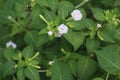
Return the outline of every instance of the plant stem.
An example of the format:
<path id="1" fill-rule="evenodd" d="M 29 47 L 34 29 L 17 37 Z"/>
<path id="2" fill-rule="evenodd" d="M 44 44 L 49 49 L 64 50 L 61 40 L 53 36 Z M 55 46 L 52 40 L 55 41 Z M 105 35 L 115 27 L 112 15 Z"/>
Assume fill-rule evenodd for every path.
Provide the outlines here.
<path id="1" fill-rule="evenodd" d="M 71 16 L 70 18 L 66 19 L 66 21 L 69 21 L 73 19 Z"/>
<path id="2" fill-rule="evenodd" d="M 32 60 L 36 58 L 39 54 L 39 52 L 38 52 L 30 59 Z"/>
<path id="3" fill-rule="evenodd" d="M 48 25 L 49 25 L 49 22 L 41 15 L 39 15 L 42 20 Z"/>
<path id="4" fill-rule="evenodd" d="M 48 70 L 39 70 L 39 72 L 46 72 Z"/>
<path id="5" fill-rule="evenodd" d="M 115 19 L 119 22 L 120 24 L 120 20 L 119 19 Z"/>
<path id="6" fill-rule="evenodd" d="M 108 72 L 105 80 L 108 80 L 109 76 L 109 74 Z"/>
<path id="7" fill-rule="evenodd" d="M 89 1 L 90 0 L 84 0 L 74 8 L 78 8 L 85 4 L 85 3 Z"/>

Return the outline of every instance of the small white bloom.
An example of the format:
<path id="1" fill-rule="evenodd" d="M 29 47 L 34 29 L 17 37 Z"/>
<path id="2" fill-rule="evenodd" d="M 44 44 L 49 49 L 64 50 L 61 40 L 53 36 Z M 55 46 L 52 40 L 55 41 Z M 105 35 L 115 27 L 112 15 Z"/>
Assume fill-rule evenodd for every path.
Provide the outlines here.
<path id="1" fill-rule="evenodd" d="M 14 49 L 18 46 L 16 44 L 11 41 L 10 41 L 6 43 L 6 47 L 10 47 L 11 45 Z"/>
<path id="2" fill-rule="evenodd" d="M 10 16 L 8 16 L 8 19 L 12 19 L 12 17 Z"/>
<path id="3" fill-rule="evenodd" d="M 53 34 L 53 32 L 51 31 L 49 31 L 47 32 L 49 36 L 52 36 Z"/>
<path id="4" fill-rule="evenodd" d="M 57 37 L 61 37 L 63 35 L 59 33 L 58 33 L 54 36 Z"/>
<path id="5" fill-rule="evenodd" d="M 48 65 L 52 65 L 54 62 L 55 61 L 49 61 Z"/>
<path id="6" fill-rule="evenodd" d="M 72 13 L 71 14 L 72 18 L 76 21 L 81 20 L 83 16 L 81 12 L 77 9 L 75 11 L 74 9 Z"/>
<path id="7" fill-rule="evenodd" d="M 100 28 L 102 27 L 101 24 L 97 24 L 97 27 Z"/>
<path id="8" fill-rule="evenodd" d="M 62 24 L 59 26 L 58 27 L 58 33 L 62 35 L 62 34 L 66 34 L 68 31 L 68 27 L 66 25 Z"/>

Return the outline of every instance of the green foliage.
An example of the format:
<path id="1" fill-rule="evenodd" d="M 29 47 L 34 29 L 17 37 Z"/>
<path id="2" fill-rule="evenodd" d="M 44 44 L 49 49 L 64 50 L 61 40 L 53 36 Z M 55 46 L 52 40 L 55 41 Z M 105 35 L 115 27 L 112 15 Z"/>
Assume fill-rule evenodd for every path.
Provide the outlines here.
<path id="1" fill-rule="evenodd" d="M 0 80 L 120 80 L 120 40 L 120 0 L 0 0 Z"/>
<path id="2" fill-rule="evenodd" d="M 54 64 L 53 62 L 52 71 L 51 80 L 73 80 L 72 74 L 70 72 L 69 68 L 68 68 L 66 64 L 65 66 L 65 63 L 60 62 L 57 60 L 55 60 Z"/>
<path id="3" fill-rule="evenodd" d="M 79 80 L 87 80 L 96 70 L 96 66 L 97 68 L 96 62 L 88 57 L 85 57 L 81 56 L 78 61 L 77 69 L 78 79 Z M 89 70 L 89 68 L 90 68 L 90 69 Z"/>
<path id="4" fill-rule="evenodd" d="M 120 54 L 120 46 L 116 45 L 112 45 L 114 46 L 108 46 L 103 49 L 104 50 L 96 51 L 96 56 L 97 54 L 98 61 L 101 67 L 102 68 L 107 72 L 113 74 L 119 74 L 120 68 L 119 61 L 120 57 L 119 59 L 120 55 L 119 52 Z M 109 50 L 109 54 L 107 54 L 108 52 Z M 113 55 L 115 56 L 112 56 Z"/>
<path id="5" fill-rule="evenodd" d="M 85 36 L 83 32 L 73 32 L 72 30 L 68 30 L 70 31 L 64 36 L 66 40 L 67 39 L 73 46 L 75 52 L 79 47 L 80 47 L 84 40 Z"/>

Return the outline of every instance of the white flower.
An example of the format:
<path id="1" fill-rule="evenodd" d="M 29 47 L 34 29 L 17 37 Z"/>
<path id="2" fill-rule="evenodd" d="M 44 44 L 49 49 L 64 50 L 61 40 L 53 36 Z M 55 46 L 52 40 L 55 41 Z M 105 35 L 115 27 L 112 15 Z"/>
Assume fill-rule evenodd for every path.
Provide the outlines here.
<path id="1" fill-rule="evenodd" d="M 54 62 L 55 61 L 49 61 L 48 65 L 52 65 Z"/>
<path id="2" fill-rule="evenodd" d="M 77 9 L 75 11 L 74 9 L 72 13 L 71 14 L 72 18 L 76 21 L 81 20 L 83 16 L 81 12 Z"/>
<path id="3" fill-rule="evenodd" d="M 62 35 L 62 34 L 66 34 L 68 31 L 68 27 L 66 25 L 62 24 L 59 26 L 58 27 L 58 33 Z"/>
<path id="4" fill-rule="evenodd" d="M 58 33 L 54 36 L 57 37 L 61 37 L 63 35 L 59 33 Z"/>
<path id="5" fill-rule="evenodd" d="M 14 49 L 18 46 L 16 44 L 11 41 L 10 41 L 6 43 L 6 47 L 10 47 L 11 45 Z"/>
<path id="6" fill-rule="evenodd" d="M 52 36 L 53 34 L 53 32 L 51 31 L 49 31 L 47 32 L 49 36 Z"/>
<path id="7" fill-rule="evenodd" d="M 11 16 L 7 16 L 9 17 L 7 18 L 11 20 L 13 18 Z"/>
<path id="8" fill-rule="evenodd" d="M 101 24 L 97 24 L 97 27 L 100 28 L 102 27 Z"/>

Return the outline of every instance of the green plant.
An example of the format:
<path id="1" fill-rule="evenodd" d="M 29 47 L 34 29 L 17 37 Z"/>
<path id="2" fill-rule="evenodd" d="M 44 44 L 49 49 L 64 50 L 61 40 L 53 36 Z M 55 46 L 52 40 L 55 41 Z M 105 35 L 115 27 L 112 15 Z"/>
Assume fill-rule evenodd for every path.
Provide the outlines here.
<path id="1" fill-rule="evenodd" d="M 60 0 L 5 0 L 1 0 L 0 3 L 0 80 L 120 80 L 120 64 L 119 60 L 120 54 L 120 12 L 119 7 L 120 9 L 120 1 L 118 0 Z"/>

